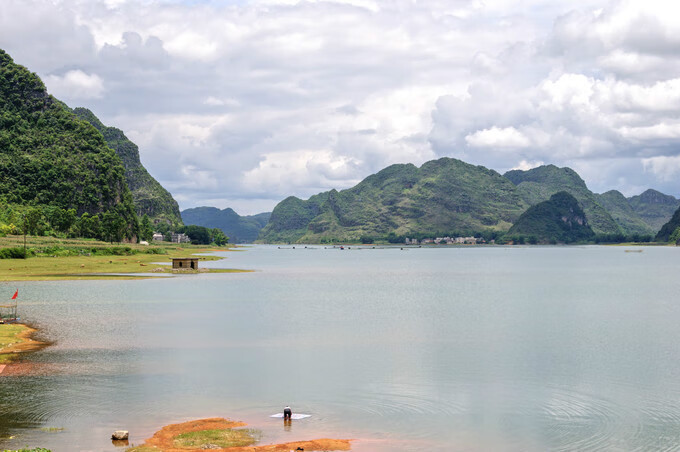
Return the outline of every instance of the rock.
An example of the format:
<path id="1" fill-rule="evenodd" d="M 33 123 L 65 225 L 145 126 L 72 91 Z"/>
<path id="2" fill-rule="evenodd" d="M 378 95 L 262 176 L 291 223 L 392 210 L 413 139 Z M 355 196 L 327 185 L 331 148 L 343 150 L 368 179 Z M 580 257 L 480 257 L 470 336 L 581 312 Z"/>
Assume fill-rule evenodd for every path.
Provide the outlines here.
<path id="1" fill-rule="evenodd" d="M 112 440 L 127 440 L 129 436 L 129 432 L 124 430 L 116 430 L 112 435 Z"/>

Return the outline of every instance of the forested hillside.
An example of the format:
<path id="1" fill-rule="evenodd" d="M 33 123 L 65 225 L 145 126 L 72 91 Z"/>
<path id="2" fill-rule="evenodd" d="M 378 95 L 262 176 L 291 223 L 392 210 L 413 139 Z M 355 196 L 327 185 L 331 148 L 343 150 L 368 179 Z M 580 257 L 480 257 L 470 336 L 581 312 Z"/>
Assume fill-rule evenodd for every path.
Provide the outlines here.
<path id="1" fill-rule="evenodd" d="M 359 240 L 363 237 L 387 236 L 390 232 L 402 235 L 458 231 L 462 232 L 487 230 L 506 231 L 529 205 L 519 197 L 513 184 L 495 171 L 450 158 L 443 158 L 423 164 L 420 168 L 410 164 L 393 165 L 365 179 L 353 188 L 340 191 L 333 190 L 311 197 L 307 202 L 291 196 L 277 205 L 267 226 L 261 231 L 260 240 L 269 242 L 286 241 L 294 242 L 313 241 Z"/>
<path id="2" fill-rule="evenodd" d="M 77 219 L 87 213 L 86 229 L 93 215 L 97 216 L 100 230 L 95 234 L 106 237 L 135 239 L 139 230 L 131 194 L 125 180 L 125 171 L 120 159 L 106 144 L 101 134 L 90 124 L 77 118 L 68 108 L 48 94 L 40 78 L 22 66 L 16 64 L 6 52 L 0 50 L 0 198 L 2 221 L 5 228 L 18 224 L 67 231 L 77 226 Z"/>
<path id="3" fill-rule="evenodd" d="M 521 197 L 530 205 L 534 205 L 540 202 L 548 200 L 555 193 L 565 191 L 573 196 L 582 206 L 590 225 L 595 233 L 602 234 L 617 234 L 625 232 L 609 213 L 598 203 L 594 193 L 589 190 L 580 176 L 573 170 L 569 168 L 559 168 L 554 165 L 545 165 L 525 171 L 515 170 L 507 172 L 503 175 L 515 184 Z"/>
<path id="4" fill-rule="evenodd" d="M 114 127 L 107 127 L 88 109 L 79 107 L 73 110 L 75 115 L 93 125 L 103 136 L 108 146 L 116 152 L 125 167 L 125 177 L 129 188 L 132 194 L 133 200 L 137 214 L 140 218 L 146 215 L 155 223 L 162 222 L 174 225 L 181 225 L 182 221 L 178 205 L 170 193 L 157 181 L 149 174 L 140 161 L 138 146 L 127 138 L 122 131 Z"/>
<path id="5" fill-rule="evenodd" d="M 519 236 L 526 237 L 530 242 L 549 243 L 569 243 L 587 240 L 593 238 L 594 232 L 588 224 L 585 213 L 574 196 L 563 190 L 551 196 L 549 200 L 541 202 L 527 209 L 510 229 L 506 235 L 510 238 Z"/>

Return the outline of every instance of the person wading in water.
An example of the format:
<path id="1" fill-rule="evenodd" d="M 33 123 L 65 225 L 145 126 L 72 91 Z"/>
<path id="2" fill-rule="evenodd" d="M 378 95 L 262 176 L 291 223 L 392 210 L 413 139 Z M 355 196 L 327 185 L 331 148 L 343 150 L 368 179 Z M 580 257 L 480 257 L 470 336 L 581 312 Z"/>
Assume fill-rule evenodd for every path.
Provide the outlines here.
<path id="1" fill-rule="evenodd" d="M 285 406 L 283 414 L 284 414 L 283 419 L 286 420 L 291 420 L 292 416 L 292 411 L 290 407 L 289 406 Z"/>

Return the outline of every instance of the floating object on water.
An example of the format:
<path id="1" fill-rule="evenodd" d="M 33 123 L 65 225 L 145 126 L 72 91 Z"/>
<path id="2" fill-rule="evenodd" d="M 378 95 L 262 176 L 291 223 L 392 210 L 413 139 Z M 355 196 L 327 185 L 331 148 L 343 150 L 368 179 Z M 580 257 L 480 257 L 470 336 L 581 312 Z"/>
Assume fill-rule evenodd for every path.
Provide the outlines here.
<path id="1" fill-rule="evenodd" d="M 298 420 L 308 418 L 312 416 L 309 414 L 303 414 L 296 413 L 292 414 L 291 419 Z M 275 418 L 283 418 L 284 414 L 282 413 L 275 413 L 277 414 L 270 415 L 270 417 Z"/>

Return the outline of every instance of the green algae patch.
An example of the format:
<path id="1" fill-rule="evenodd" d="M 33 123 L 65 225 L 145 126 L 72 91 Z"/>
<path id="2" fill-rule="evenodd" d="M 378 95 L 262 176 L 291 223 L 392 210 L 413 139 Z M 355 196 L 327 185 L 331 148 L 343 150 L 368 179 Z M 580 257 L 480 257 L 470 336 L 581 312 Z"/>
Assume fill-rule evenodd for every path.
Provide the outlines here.
<path id="1" fill-rule="evenodd" d="M 217 429 L 213 430 L 206 430 L 183 433 L 174 438 L 174 447 L 192 449 L 218 446 L 222 448 L 249 446 L 257 442 L 261 437 L 261 431 L 253 429 Z"/>

